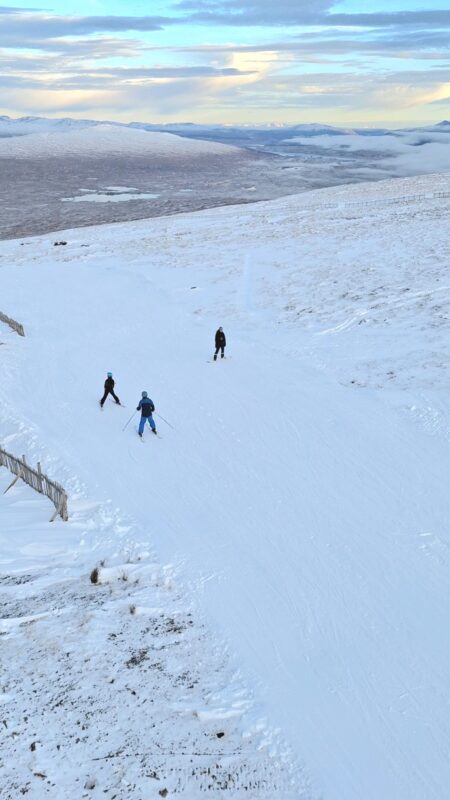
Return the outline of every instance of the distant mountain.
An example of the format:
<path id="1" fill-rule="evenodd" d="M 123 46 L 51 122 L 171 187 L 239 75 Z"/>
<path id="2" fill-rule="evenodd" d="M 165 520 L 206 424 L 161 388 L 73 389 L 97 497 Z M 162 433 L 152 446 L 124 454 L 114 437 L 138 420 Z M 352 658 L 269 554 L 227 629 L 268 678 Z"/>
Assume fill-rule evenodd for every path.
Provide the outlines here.
<path id="1" fill-rule="evenodd" d="M 7 116 L 0 116 L 0 138 L 4 137 L 21 136 L 36 133 L 45 132 L 53 130 L 58 131 L 81 129 L 88 127 L 95 126 L 102 123 L 92 120 L 78 120 L 70 118 L 63 118 L 53 119 L 29 116 L 18 118 L 11 118 Z"/>
<path id="2" fill-rule="evenodd" d="M 300 123 L 293 125 L 286 125 L 274 124 L 252 126 L 247 124 L 243 125 L 200 124 L 188 122 L 159 124 L 142 122 L 123 123 L 115 121 L 102 121 L 89 119 L 57 118 L 51 118 L 32 116 L 13 118 L 6 115 L 0 115 L 0 136 L 7 135 L 20 135 L 42 131 L 53 130 L 80 129 L 101 125 L 115 126 L 121 128 L 131 128 L 149 131 L 173 132 L 196 137 L 203 132 L 212 135 L 220 135 L 227 138 L 237 135 L 251 138 L 257 133 L 263 134 L 267 136 L 290 135 L 295 132 L 303 136 L 340 135 L 358 135 L 365 136 L 402 134 L 406 132 L 421 131 L 450 131 L 450 120 L 444 120 L 433 125 L 396 129 L 361 127 L 346 128 L 319 123 Z"/>
<path id="3" fill-rule="evenodd" d="M 165 155 L 224 152 L 214 149 L 228 146 L 291 159 L 322 157 L 325 151 L 336 156 L 352 152 L 354 159 L 370 159 L 377 172 L 387 158 L 391 161 L 388 169 L 392 170 L 392 159 L 396 157 L 401 176 L 433 171 L 448 171 L 450 167 L 450 121 L 444 120 L 434 125 L 393 130 L 382 128 L 345 128 L 318 123 L 283 126 L 275 125 L 262 125 L 253 127 L 246 125 L 204 125 L 187 122 L 160 124 L 140 122 L 123 123 L 65 118 L 52 119 L 31 116 L 14 119 L 3 115 L 0 119 L 0 142 L 8 138 L 8 150 L 11 155 L 37 154 L 39 147 L 44 153 L 56 155 L 72 152 L 85 154 L 103 152 L 155 153 Z M 29 136 L 46 138 L 35 138 L 26 147 L 15 144 L 11 151 L 11 138 L 18 140 Z M 77 134 L 78 138 L 64 138 L 70 134 Z M 145 135 L 152 135 L 153 139 L 147 139 Z M 201 144 L 202 150 L 194 150 Z M 0 153 L 4 153 L 4 143 Z M 158 137 L 170 137 L 164 140 Z"/>
<path id="4" fill-rule="evenodd" d="M 18 118 L 13 118 L 6 116 L 0 116 L 0 137 L 25 135 L 39 132 L 72 130 L 104 125 L 148 131 L 175 133 L 192 138 L 199 138 L 203 136 L 217 140 L 229 141 L 234 139 L 245 140 L 249 142 L 265 139 L 278 141 L 283 138 L 298 135 L 307 136 L 334 135 L 341 135 L 358 133 L 362 135 L 386 132 L 373 129 L 350 129 L 321 124 L 299 124 L 291 126 L 279 125 L 264 125 L 258 126 L 240 125 L 205 125 L 186 122 L 161 124 L 139 122 L 123 123 L 111 121 L 102 121 L 86 119 L 82 120 L 67 118 L 50 118 L 29 116 Z"/>
<path id="5" fill-rule="evenodd" d="M 450 133 L 450 121 L 444 120 L 434 125 L 418 128 L 414 128 L 408 130 L 411 132 L 416 132 L 421 131 L 419 132 L 442 133 Z"/>
<path id="6" fill-rule="evenodd" d="M 141 155 L 164 157 L 193 157 L 203 155 L 232 155 L 240 153 L 238 148 L 215 142 L 198 142 L 170 133 L 154 131 L 146 132 L 116 125 L 94 123 L 90 125 L 72 124 L 72 120 L 50 121 L 61 124 L 46 126 L 39 120 L 33 132 L 23 133 L 7 139 L 0 139 L 0 157 L 20 158 L 79 155 L 87 156 L 112 154 Z"/>

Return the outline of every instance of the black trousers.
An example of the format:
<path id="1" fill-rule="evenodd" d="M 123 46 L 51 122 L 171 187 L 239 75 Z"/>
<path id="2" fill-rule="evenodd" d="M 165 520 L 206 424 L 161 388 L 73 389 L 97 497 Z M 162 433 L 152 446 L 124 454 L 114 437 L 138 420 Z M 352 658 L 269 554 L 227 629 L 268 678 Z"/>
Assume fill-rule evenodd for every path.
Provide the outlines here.
<path id="1" fill-rule="evenodd" d="M 218 346 L 215 351 L 214 358 L 215 361 L 216 359 L 220 349 L 221 351 L 221 356 L 223 359 L 224 355 L 224 347 L 226 346 Z"/>
<path id="2" fill-rule="evenodd" d="M 114 392 L 114 390 L 110 389 L 106 389 L 102 398 L 99 404 L 103 407 L 104 404 L 108 395 L 111 394 L 117 404 L 121 404 L 119 399 Z"/>

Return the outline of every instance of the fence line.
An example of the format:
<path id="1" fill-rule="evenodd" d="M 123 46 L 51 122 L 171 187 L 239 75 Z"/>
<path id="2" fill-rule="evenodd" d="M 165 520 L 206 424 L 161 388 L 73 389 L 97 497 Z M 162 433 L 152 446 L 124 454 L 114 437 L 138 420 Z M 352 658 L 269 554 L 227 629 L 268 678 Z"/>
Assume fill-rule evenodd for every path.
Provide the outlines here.
<path id="1" fill-rule="evenodd" d="M 388 205 L 393 205 L 418 201 L 450 198 L 450 192 L 440 191 L 438 192 L 431 192 L 413 195 L 404 195 L 396 197 L 381 197 L 364 200 L 344 201 L 340 202 L 338 199 L 334 202 L 323 203 L 321 205 L 307 206 L 301 209 L 302 214 L 311 211 L 327 209 L 343 209 L 356 206 L 360 207 Z"/>
<path id="2" fill-rule="evenodd" d="M 0 312 L 0 320 L 8 325 L 14 330 L 21 336 L 25 336 L 23 325 L 19 323 L 15 320 Z"/>
<path id="3" fill-rule="evenodd" d="M 403 195 L 396 197 L 374 198 L 361 201 L 352 201 L 348 203 L 344 203 L 341 205 L 364 205 L 362 206 L 387 204 L 388 205 L 405 203 L 409 203 L 417 201 L 439 199 L 450 198 L 450 192 L 440 191 L 438 192 L 432 192 L 408 195 Z"/>
<path id="4" fill-rule="evenodd" d="M 60 484 L 48 478 L 41 470 L 41 466 L 39 461 L 35 470 L 27 464 L 25 456 L 20 459 L 0 448 L 0 466 L 4 466 L 12 473 L 16 476 L 4 492 L 5 494 L 20 478 L 36 491 L 47 496 L 55 506 L 55 511 L 50 520 L 53 521 L 59 513 L 64 521 L 68 521 L 67 494 Z"/>

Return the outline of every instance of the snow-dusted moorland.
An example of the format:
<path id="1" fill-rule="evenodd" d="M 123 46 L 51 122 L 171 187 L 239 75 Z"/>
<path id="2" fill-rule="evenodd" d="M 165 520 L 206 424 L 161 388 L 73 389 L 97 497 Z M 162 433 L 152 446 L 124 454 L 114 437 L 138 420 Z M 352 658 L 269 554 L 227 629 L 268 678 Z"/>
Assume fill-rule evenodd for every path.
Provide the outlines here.
<path id="1" fill-rule="evenodd" d="M 170 133 L 158 132 L 148 132 L 104 124 L 85 128 L 70 127 L 66 130 L 55 130 L 33 132 L 28 135 L 0 138 L 0 158 L 28 158 L 64 157 L 77 155 L 85 158 L 90 156 L 124 154 L 130 157 L 134 155 L 145 156 L 152 158 L 167 158 L 198 157 L 208 155 L 239 155 L 239 149 L 228 145 L 212 142 L 190 140 Z"/>
<path id="2" fill-rule="evenodd" d="M 6 798 L 96 798 L 142 800 L 167 796 L 273 798 L 277 800 L 446 800 L 450 778 L 448 585 L 450 574 L 447 477 L 450 464 L 449 343 L 450 180 L 444 175 L 321 190 L 273 202 L 59 233 L 68 245 L 55 247 L 51 235 L 0 244 L 0 310 L 25 324 L 24 340 L 1 325 L 0 442 L 7 449 L 37 462 L 68 489 L 70 521 L 49 523 L 51 504 L 19 484 L 0 499 L 1 702 L 0 784 Z M 172 428 L 156 415 L 160 437 L 137 438 L 134 420 L 122 431 L 144 388 Z M 106 371 L 113 370 L 123 407 L 97 405 Z M 221 324 L 228 336 L 227 359 L 211 362 L 214 331 Z M 11 480 L 3 470 L 0 490 Z"/>

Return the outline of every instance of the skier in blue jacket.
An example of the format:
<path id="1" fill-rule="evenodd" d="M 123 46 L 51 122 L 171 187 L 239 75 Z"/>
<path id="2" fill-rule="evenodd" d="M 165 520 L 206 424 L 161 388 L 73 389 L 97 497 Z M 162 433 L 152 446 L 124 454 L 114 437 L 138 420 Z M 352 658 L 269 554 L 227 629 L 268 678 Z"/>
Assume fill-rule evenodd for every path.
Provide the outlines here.
<path id="1" fill-rule="evenodd" d="M 143 390 L 141 398 L 136 410 L 141 412 L 141 417 L 138 432 L 140 437 L 142 438 L 146 420 L 148 422 L 154 434 L 157 434 L 155 423 L 151 414 L 156 410 L 153 401 L 148 396 L 147 392 Z"/>

